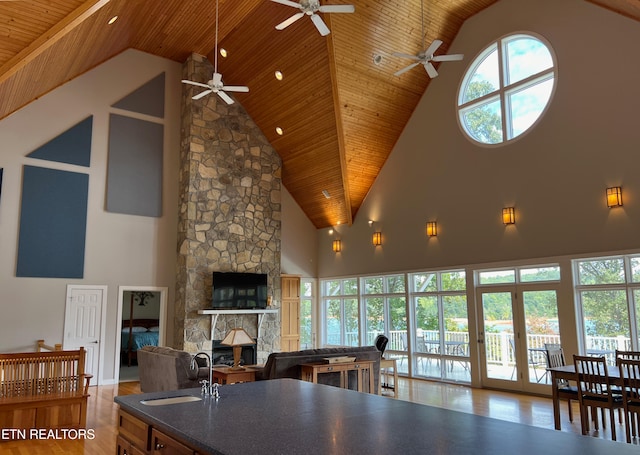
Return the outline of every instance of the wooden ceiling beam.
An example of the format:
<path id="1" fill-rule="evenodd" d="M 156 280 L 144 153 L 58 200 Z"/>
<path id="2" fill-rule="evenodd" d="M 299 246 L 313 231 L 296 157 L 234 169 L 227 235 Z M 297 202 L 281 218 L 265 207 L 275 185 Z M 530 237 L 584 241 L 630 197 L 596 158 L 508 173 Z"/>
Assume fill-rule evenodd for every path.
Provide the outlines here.
<path id="1" fill-rule="evenodd" d="M 342 108 L 340 100 L 337 76 L 335 49 L 333 43 L 333 34 L 327 35 L 327 49 L 329 56 L 329 70 L 333 95 L 333 101 L 339 150 L 339 154 L 343 192 L 344 208 L 344 214 L 347 220 L 331 220 L 333 224 L 339 222 L 351 226 L 353 221 L 353 215 L 351 201 L 351 197 L 347 165 L 345 140 L 342 117 Z M 331 23 L 330 15 L 325 15 L 325 20 L 330 29 Z"/>
<path id="2" fill-rule="evenodd" d="M 52 28 L 32 42 L 31 44 L 5 63 L 0 69 L 0 83 L 4 82 L 34 60 L 45 51 L 60 40 L 111 1 L 112 0 L 88 0 L 61 21 L 55 24 Z"/>

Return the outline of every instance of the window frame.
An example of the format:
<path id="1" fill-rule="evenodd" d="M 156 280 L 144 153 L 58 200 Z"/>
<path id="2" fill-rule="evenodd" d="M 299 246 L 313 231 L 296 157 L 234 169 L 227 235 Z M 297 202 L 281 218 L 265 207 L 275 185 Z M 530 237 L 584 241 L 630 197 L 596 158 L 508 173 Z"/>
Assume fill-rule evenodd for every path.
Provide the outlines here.
<path id="1" fill-rule="evenodd" d="M 615 291 L 622 292 L 625 296 L 629 330 L 629 337 L 628 346 L 624 346 L 621 350 L 636 350 L 640 348 L 639 330 L 640 322 L 637 318 L 638 307 L 640 302 L 635 299 L 634 291 L 640 290 L 640 281 L 633 281 L 633 273 L 632 260 L 640 258 L 639 254 L 629 254 L 625 255 L 619 255 L 595 257 L 585 257 L 572 260 L 572 272 L 574 283 L 574 299 L 576 307 L 578 337 L 581 354 L 588 352 L 584 317 L 583 296 L 584 292 L 602 292 Z M 580 264 L 587 262 L 605 262 L 612 260 L 623 260 L 624 282 L 586 284 L 581 284 Z M 613 353 L 605 354 L 608 364 L 615 366 L 615 357 Z"/>
<path id="2" fill-rule="evenodd" d="M 534 129 L 545 115 L 551 104 L 557 87 L 558 67 L 557 59 L 554 51 L 548 40 L 536 33 L 527 31 L 525 32 L 515 32 L 500 37 L 483 47 L 467 68 L 461 81 L 456 99 L 457 122 L 465 137 L 475 145 L 490 148 L 494 148 L 512 143 L 525 136 Z M 507 85 L 507 68 L 505 64 L 507 57 L 506 48 L 509 42 L 522 38 L 530 38 L 538 41 L 545 46 L 552 60 L 552 66 L 542 71 L 537 72 Z M 514 124 L 512 116 L 511 95 L 521 92 L 550 79 L 554 80 L 548 100 L 535 120 L 517 136 L 513 137 Z M 465 115 L 484 105 L 498 101 L 500 116 L 502 141 L 494 143 L 482 142 L 476 139 L 468 129 Z M 498 68 L 498 79 L 499 87 L 494 91 L 468 101 L 464 101 L 470 81 L 476 73 L 479 67 L 493 52 L 497 52 Z"/>

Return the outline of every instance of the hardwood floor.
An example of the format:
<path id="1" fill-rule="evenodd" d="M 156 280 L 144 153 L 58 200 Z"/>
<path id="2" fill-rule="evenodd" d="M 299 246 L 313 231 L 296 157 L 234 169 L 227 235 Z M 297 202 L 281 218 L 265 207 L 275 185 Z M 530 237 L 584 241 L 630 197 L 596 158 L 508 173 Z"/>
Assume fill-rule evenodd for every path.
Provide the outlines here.
<path id="1" fill-rule="evenodd" d="M 427 405 L 435 406 L 544 428 L 553 429 L 553 414 L 551 400 L 547 398 L 480 389 L 473 389 L 468 387 L 420 380 L 400 378 L 398 386 L 399 399 Z M 116 427 L 117 407 L 113 401 L 114 396 L 140 393 L 138 382 L 126 382 L 116 386 L 106 386 L 92 387 L 88 406 L 87 429 L 93 430 L 94 438 L 85 440 L 55 439 L 0 442 L 0 454 L 27 455 L 69 454 L 74 455 L 114 455 L 116 450 Z M 562 431 L 581 434 L 578 406 L 574 404 L 574 423 L 569 423 L 566 401 L 561 406 Z M 591 436 L 611 440 L 610 428 L 592 431 Z M 617 424 L 616 430 L 619 442 L 625 440 L 624 425 Z"/>

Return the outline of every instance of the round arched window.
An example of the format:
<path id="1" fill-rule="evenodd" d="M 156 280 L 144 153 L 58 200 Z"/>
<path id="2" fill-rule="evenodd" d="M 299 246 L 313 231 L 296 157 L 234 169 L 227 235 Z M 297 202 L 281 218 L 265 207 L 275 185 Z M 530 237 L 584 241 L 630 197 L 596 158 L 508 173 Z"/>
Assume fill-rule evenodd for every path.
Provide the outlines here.
<path id="1" fill-rule="evenodd" d="M 513 140 L 531 128 L 537 122 L 548 105 L 555 86 L 556 64 L 550 46 L 537 37 L 520 33 L 501 38 L 484 49 L 472 63 L 463 78 L 458 95 L 458 118 L 463 131 L 475 142 L 487 145 L 501 144 Z"/>

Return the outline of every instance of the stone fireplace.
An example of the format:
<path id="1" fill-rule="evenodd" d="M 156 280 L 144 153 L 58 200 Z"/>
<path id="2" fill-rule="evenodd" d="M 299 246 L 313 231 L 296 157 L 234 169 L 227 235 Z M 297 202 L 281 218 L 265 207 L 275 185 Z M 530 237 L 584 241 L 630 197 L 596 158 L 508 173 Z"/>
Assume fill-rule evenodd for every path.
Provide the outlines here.
<path id="1" fill-rule="evenodd" d="M 233 366 L 233 347 L 219 344 L 221 340 L 213 340 L 212 345 L 212 352 L 211 357 L 213 365 L 226 365 Z M 255 365 L 257 362 L 257 351 L 255 343 L 254 345 L 242 346 L 241 355 L 241 365 Z"/>
<path id="2" fill-rule="evenodd" d="M 221 315 L 212 332 L 210 316 L 198 315 L 198 310 L 211 309 L 212 271 L 268 273 L 268 293 L 273 299 L 272 309 L 278 309 L 280 304 L 281 204 L 281 159 L 253 121 L 238 103 L 228 105 L 213 93 L 199 100 L 191 100 L 198 89 L 191 86 L 182 85 L 181 163 L 179 189 L 178 255 L 174 329 L 175 347 L 191 352 L 212 350 L 212 339 L 221 340 L 231 328 L 242 327 L 256 340 L 257 362 L 264 362 L 270 352 L 278 351 L 280 347 L 280 324 L 277 312 L 265 315 L 259 334 L 255 315 L 229 314 Z M 214 67 L 202 56 L 194 54 L 183 64 L 183 78 L 207 82 L 211 77 Z"/>

